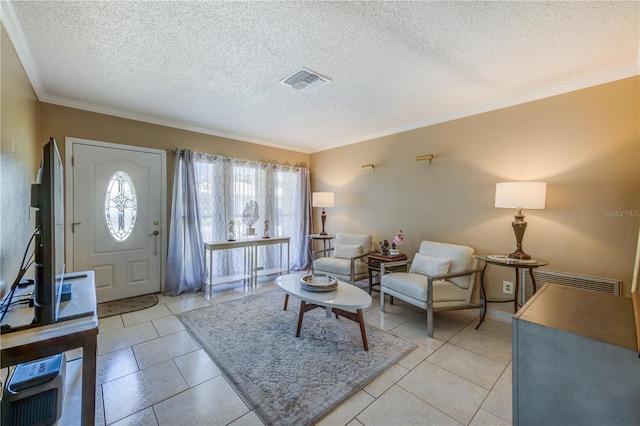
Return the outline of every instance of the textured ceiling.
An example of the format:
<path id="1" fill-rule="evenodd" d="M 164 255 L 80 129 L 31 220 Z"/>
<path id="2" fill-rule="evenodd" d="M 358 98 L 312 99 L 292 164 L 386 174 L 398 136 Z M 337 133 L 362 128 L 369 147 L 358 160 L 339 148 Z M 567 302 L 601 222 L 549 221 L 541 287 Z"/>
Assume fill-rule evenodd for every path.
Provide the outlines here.
<path id="1" fill-rule="evenodd" d="M 313 152 L 598 84 L 638 74 L 640 47 L 640 2 L 215 2 L 211 1 L 81 2 L 2 1 L 2 20 L 40 100 L 42 101 L 306 152 Z M 330 78 L 332 82 L 306 94 L 278 83 L 303 66 Z"/>

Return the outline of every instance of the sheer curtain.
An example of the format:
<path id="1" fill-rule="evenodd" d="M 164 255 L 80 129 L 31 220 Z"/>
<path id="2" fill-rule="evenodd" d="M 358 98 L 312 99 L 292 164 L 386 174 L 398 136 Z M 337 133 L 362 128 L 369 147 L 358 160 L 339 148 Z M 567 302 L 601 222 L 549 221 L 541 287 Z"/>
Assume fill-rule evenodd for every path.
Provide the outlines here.
<path id="1" fill-rule="evenodd" d="M 194 156 L 194 165 L 198 204 L 200 208 L 200 228 L 204 242 L 227 240 L 230 222 L 234 222 L 236 239 L 247 238 L 248 225 L 243 219 L 243 213 L 250 202 L 255 202 L 258 207 L 258 220 L 253 225 L 256 237 L 262 237 L 265 229 L 265 221 L 269 221 L 269 233 L 271 237 L 284 236 L 291 237 L 290 252 L 291 269 L 296 270 L 307 268 L 307 243 L 306 236 L 311 228 L 311 212 L 309 170 L 305 168 L 246 161 L 221 156 L 199 153 Z M 243 248 L 214 252 L 213 267 L 213 278 L 232 276 L 243 271 L 244 263 Z M 280 267 L 280 250 L 278 245 L 260 247 L 256 264 L 265 270 Z"/>
<path id="2" fill-rule="evenodd" d="M 176 155 L 170 229 L 164 294 L 171 295 L 199 291 L 203 285 L 203 244 L 199 227 L 200 219 L 197 195 L 197 183 L 195 179 L 194 156 L 193 150 L 178 150 Z"/>

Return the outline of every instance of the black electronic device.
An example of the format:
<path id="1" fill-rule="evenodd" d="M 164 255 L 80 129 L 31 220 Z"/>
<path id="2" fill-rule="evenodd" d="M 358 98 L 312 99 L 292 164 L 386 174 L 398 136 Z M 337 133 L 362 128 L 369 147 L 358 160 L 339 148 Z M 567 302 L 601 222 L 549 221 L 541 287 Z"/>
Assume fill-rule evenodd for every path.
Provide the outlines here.
<path id="1" fill-rule="evenodd" d="M 79 312 L 73 309 L 60 313 L 60 303 L 71 299 L 70 286 L 64 286 L 67 280 L 86 278 L 87 274 L 75 273 L 65 275 L 64 256 L 65 252 L 64 183 L 63 164 L 53 137 L 43 147 L 40 167 L 36 180 L 31 189 L 31 206 L 36 210 L 35 221 L 35 230 L 27 246 L 19 272 L 9 292 L 0 302 L 0 330 L 2 334 L 92 315 L 94 310 L 89 309 Z M 35 266 L 33 301 L 33 318 L 28 319 L 21 315 L 18 321 L 9 317 L 5 318 L 12 307 L 20 303 L 12 303 L 17 288 L 23 289 L 23 276 L 33 263 Z M 29 249 L 32 241 L 35 241 L 35 248 L 31 253 Z"/>
<path id="2" fill-rule="evenodd" d="M 62 161 L 54 138 L 50 138 L 49 142 L 43 147 L 40 167 L 36 183 L 32 185 L 32 195 L 31 206 L 36 209 L 36 227 L 40 229 L 36 236 L 35 258 L 34 323 L 40 325 L 56 323 L 61 293 L 62 279 L 64 272 L 64 178 Z"/>
<path id="3" fill-rule="evenodd" d="M 35 182 L 31 188 L 31 206 L 36 210 L 35 221 L 35 230 L 27 245 L 17 276 L 9 292 L 0 302 L 0 321 L 2 325 L 0 332 L 5 333 L 54 323 L 58 320 L 58 316 L 64 273 L 64 179 L 62 162 L 54 138 L 50 139 L 43 147 L 40 166 Z M 3 321 L 11 308 L 16 289 L 25 287 L 23 277 L 32 264 L 34 264 L 35 278 L 26 284 L 34 283 L 33 316 L 32 321 L 16 324 Z M 29 256 L 31 241 L 35 241 L 35 247 Z"/>
<path id="4" fill-rule="evenodd" d="M 17 365 L 5 387 L 2 399 L 2 424 L 8 426 L 18 426 L 53 425 L 61 416 L 63 403 L 66 366 L 66 356 L 62 353 L 56 355 Z"/>
<path id="5" fill-rule="evenodd" d="M 25 288 L 29 286 L 34 284 L 34 280 L 32 279 L 21 279 L 18 283 L 18 288 Z"/>

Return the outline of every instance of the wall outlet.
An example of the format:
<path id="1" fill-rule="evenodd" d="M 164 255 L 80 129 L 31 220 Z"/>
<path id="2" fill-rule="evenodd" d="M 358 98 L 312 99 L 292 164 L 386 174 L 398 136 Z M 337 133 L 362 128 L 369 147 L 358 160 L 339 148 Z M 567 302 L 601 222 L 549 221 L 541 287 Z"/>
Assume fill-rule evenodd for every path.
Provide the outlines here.
<path id="1" fill-rule="evenodd" d="M 503 281 L 503 293 L 506 294 L 513 295 L 513 283 L 509 281 Z"/>

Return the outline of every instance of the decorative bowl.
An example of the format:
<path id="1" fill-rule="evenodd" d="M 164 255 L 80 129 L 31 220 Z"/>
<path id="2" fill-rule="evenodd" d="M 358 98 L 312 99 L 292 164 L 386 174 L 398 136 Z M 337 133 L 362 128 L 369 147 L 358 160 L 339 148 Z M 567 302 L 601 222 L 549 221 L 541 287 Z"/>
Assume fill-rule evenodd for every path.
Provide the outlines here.
<path id="1" fill-rule="evenodd" d="M 338 281 L 336 277 L 330 275 L 320 274 L 315 274 L 311 275 L 308 275 L 301 278 L 301 284 L 304 288 L 308 289 L 321 290 L 329 290 L 337 288 L 338 284 Z"/>

